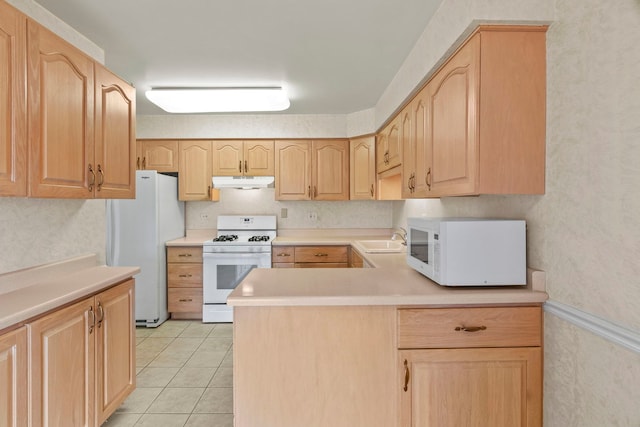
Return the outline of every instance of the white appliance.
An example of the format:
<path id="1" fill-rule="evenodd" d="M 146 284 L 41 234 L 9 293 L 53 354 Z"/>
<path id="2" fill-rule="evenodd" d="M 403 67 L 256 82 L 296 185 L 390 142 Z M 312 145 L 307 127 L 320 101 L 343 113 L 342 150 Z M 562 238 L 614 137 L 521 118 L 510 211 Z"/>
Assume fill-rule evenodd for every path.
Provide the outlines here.
<path id="1" fill-rule="evenodd" d="M 276 215 L 252 216 L 222 215 L 217 217 L 217 237 L 203 243 L 203 322 L 233 322 L 233 309 L 226 304 L 227 297 L 253 268 L 271 268 L 271 245 L 276 236 Z"/>
<path id="2" fill-rule="evenodd" d="M 141 271 L 135 278 L 135 317 L 137 326 L 157 327 L 168 318 L 167 303 L 166 254 L 165 242 L 184 236 L 185 229 L 184 202 L 178 201 L 177 177 L 163 175 L 151 170 L 136 171 L 136 199 L 107 200 L 107 264 L 111 266 L 139 266 Z"/>
<path id="3" fill-rule="evenodd" d="M 526 285 L 526 225 L 524 220 L 513 220 L 470 218 L 408 218 L 407 255 L 407 264 L 440 285 L 449 286 L 483 286 Z"/>

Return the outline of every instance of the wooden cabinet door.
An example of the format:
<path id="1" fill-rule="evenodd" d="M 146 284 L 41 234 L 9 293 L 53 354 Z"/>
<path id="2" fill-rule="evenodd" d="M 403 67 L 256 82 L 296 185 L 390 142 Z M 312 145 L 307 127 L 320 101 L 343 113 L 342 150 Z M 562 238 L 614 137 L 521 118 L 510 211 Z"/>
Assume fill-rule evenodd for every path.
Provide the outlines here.
<path id="1" fill-rule="evenodd" d="M 318 140 L 312 142 L 312 198 L 315 200 L 349 200 L 349 144 L 348 140 Z"/>
<path id="2" fill-rule="evenodd" d="M 369 136 L 367 137 L 357 138 L 350 140 L 350 151 L 349 155 L 350 161 L 350 200 L 375 200 L 376 163 L 375 150 L 375 137 Z"/>
<path id="3" fill-rule="evenodd" d="M 480 39 L 478 35 L 471 39 L 440 69 L 427 86 L 430 114 L 430 125 L 427 139 L 432 151 L 431 190 L 435 195 L 452 195 L 473 194 L 476 188 L 478 159 L 477 138 L 477 109 L 479 94 L 479 67 Z"/>
<path id="4" fill-rule="evenodd" d="M 429 119 L 427 91 L 423 90 L 416 97 L 410 105 L 413 119 L 413 128 L 414 149 L 413 153 L 415 166 L 414 170 L 413 189 L 412 197 L 416 197 L 420 198 L 428 196 L 429 190 L 428 184 L 431 177 L 431 149 L 426 138 L 429 127 Z M 403 157 L 403 162 L 407 159 L 407 155 Z"/>
<path id="5" fill-rule="evenodd" d="M 387 170 L 387 137 L 386 130 L 382 130 L 381 132 L 376 135 L 376 145 L 375 149 L 376 157 L 376 172 L 379 173 Z"/>
<path id="6" fill-rule="evenodd" d="M 179 166 L 179 149 L 177 140 L 139 140 L 138 143 L 140 146 L 140 153 L 137 160 L 138 165 L 138 169 L 147 170 L 155 170 L 159 172 L 178 172 Z"/>
<path id="7" fill-rule="evenodd" d="M 523 348 L 485 348 L 463 349 L 413 350 L 400 350 L 398 361 L 401 421 L 400 427 L 420 427 L 427 426 L 450 427 L 468 426 L 485 427 L 540 427 L 542 423 L 542 384 L 541 351 L 539 347 Z"/>
<path id="8" fill-rule="evenodd" d="M 274 141 L 245 141 L 243 147 L 243 168 L 245 176 L 273 176 L 275 171 L 274 162 Z"/>
<path id="9" fill-rule="evenodd" d="M 95 297 L 96 323 L 96 400 L 97 404 L 96 411 L 97 425 L 101 425 L 117 408 L 135 388 L 135 322 L 134 315 L 134 281 L 130 280 L 99 294 Z"/>
<path id="10" fill-rule="evenodd" d="M 0 425 L 8 427 L 26 427 L 28 423 L 28 384 L 27 355 L 27 330 L 24 326 L 14 331 L 0 335 Z"/>
<path id="11" fill-rule="evenodd" d="M 282 140 L 280 141 L 275 141 L 275 182 L 276 192 L 275 196 L 276 200 L 311 200 L 311 141 L 294 141 Z"/>
<path id="12" fill-rule="evenodd" d="M 391 124 L 388 131 L 387 138 L 388 166 L 389 169 L 401 165 L 402 147 L 402 142 L 400 136 L 400 125 L 396 119 Z"/>
<path id="13" fill-rule="evenodd" d="M 27 80 L 29 109 L 28 114 L 29 143 L 30 197 L 84 198 L 93 198 L 93 189 L 89 189 L 91 183 L 96 183 L 97 175 L 97 167 L 94 162 L 94 65 L 92 60 L 72 46 L 33 21 L 28 21 L 27 28 L 28 57 Z"/>
<path id="14" fill-rule="evenodd" d="M 403 149 L 403 154 L 404 158 L 402 164 L 402 186 L 401 193 L 403 198 L 412 198 L 415 186 L 416 152 L 416 141 L 413 127 L 414 123 L 412 104 L 408 104 L 400 113 L 400 139 Z"/>
<path id="15" fill-rule="evenodd" d="M 26 17 L 5 2 L 0 2 L 0 64 L 4 64 L 0 69 L 0 196 L 27 196 L 27 142 L 26 119 L 27 115 L 26 100 L 26 84 L 25 80 L 26 70 Z"/>
<path id="16" fill-rule="evenodd" d="M 213 160 L 213 176 L 240 176 L 244 174 L 243 155 L 243 142 L 236 140 L 220 140 L 212 142 L 213 146 L 213 150 L 212 154 Z"/>
<path id="17" fill-rule="evenodd" d="M 212 166 L 211 141 L 179 141 L 179 200 L 187 201 L 200 200 L 209 200 L 212 183 Z"/>
<path id="18" fill-rule="evenodd" d="M 93 309 L 94 298 L 92 297 L 48 315 L 29 324 L 31 396 L 31 426 L 57 426 L 82 427 L 95 426 L 95 382 L 94 378 L 95 348 L 95 331 L 94 322 L 96 313 Z"/>
<path id="19" fill-rule="evenodd" d="M 136 110 L 135 89 L 130 85 L 97 63 L 95 69 L 95 155 L 96 175 L 95 194 L 96 198 L 122 199 L 130 199 L 135 198 L 135 118 Z"/>

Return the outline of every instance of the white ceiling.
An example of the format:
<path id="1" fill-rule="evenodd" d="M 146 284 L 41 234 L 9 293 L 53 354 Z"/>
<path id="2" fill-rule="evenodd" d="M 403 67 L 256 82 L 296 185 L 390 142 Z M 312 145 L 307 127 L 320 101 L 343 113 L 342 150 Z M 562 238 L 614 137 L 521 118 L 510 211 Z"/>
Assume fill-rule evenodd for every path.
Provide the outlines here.
<path id="1" fill-rule="evenodd" d="M 289 93 L 291 105 L 285 114 L 346 114 L 374 107 L 378 99 L 392 79 L 442 0 L 131 0 L 36 0 L 44 7 L 104 49 L 107 67 L 137 87 L 137 114 L 164 114 L 162 110 L 147 101 L 143 92 L 152 87 L 173 86 L 283 86 Z"/>

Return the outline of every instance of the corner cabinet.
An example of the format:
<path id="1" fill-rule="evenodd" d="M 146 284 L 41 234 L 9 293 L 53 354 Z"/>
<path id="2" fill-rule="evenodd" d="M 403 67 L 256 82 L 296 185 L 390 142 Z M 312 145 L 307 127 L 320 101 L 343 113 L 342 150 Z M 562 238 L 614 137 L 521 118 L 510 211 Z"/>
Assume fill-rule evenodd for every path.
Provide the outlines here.
<path id="1" fill-rule="evenodd" d="M 27 196 L 27 168 L 26 87 L 26 17 L 15 9 L 4 2 L 0 2 L 0 64 L 4 64 L 0 69 L 0 196 Z"/>
<path id="2" fill-rule="evenodd" d="M 275 160 L 276 172 L 276 200 L 349 200 L 349 140 L 314 140 L 312 141 L 275 141 L 276 156 Z"/>
<path id="3" fill-rule="evenodd" d="M 497 307 L 483 308 L 398 309 L 398 381 L 400 417 L 399 427 L 422 426 L 455 427 L 466 425 L 481 427 L 542 427 L 542 316 L 540 307 Z"/>
<path id="4" fill-rule="evenodd" d="M 30 352 L 31 425 L 59 425 L 62 419 L 65 424 L 79 426 L 100 426 L 135 388 L 135 337 L 133 311 L 133 279 L 105 291 L 47 315 L 28 324 Z"/>
<path id="5" fill-rule="evenodd" d="M 375 137 L 371 136 L 356 138 L 350 140 L 350 153 L 349 157 L 350 161 L 350 200 L 375 200 L 376 196 L 376 169 L 375 146 Z"/>
<path id="6" fill-rule="evenodd" d="M 402 163 L 402 148 L 400 136 L 400 129 L 399 118 L 395 117 L 376 137 L 376 153 L 377 173 L 383 172 L 398 166 Z"/>
<path id="7" fill-rule="evenodd" d="M 179 200 L 184 201 L 210 200 L 212 189 L 212 148 L 211 141 L 188 141 L 179 141 L 179 172 L 178 176 L 179 184 Z"/>
<path id="8" fill-rule="evenodd" d="M 35 22 L 27 20 L 27 67 L 29 150 L 29 196 L 36 197 L 80 198 L 133 198 L 135 194 L 134 164 L 135 146 L 135 96 L 132 87 L 111 74 L 77 49 Z"/>
<path id="9" fill-rule="evenodd" d="M 257 140 L 250 141 L 228 140 L 213 140 L 213 176 L 270 176 L 274 175 L 274 140 L 263 141 Z"/>

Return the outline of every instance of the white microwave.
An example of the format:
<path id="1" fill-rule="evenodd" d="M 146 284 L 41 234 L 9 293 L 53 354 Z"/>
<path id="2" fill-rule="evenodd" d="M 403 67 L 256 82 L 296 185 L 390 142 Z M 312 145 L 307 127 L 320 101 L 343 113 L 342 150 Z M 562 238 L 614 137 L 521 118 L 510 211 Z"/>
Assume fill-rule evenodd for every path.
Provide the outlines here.
<path id="1" fill-rule="evenodd" d="M 526 225 L 524 220 L 514 220 L 471 218 L 424 218 L 407 218 L 407 261 L 408 265 L 435 282 L 444 286 L 493 286 L 526 285 Z"/>

